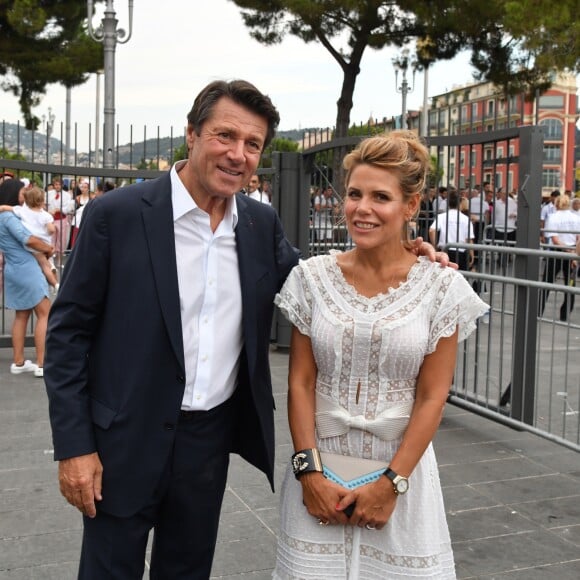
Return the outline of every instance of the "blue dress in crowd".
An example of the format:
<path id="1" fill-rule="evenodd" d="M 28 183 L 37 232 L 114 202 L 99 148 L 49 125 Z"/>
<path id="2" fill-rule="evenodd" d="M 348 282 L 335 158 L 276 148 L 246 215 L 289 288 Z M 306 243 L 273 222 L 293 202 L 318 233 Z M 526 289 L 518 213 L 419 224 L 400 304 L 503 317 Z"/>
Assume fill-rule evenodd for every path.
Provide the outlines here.
<path id="1" fill-rule="evenodd" d="M 4 255 L 4 279 L 5 307 L 16 310 L 30 310 L 40 303 L 43 298 L 49 296 L 48 283 L 37 261 L 31 252 L 26 249 L 25 244 L 31 235 L 12 212 L 0 212 L 0 250 Z"/>

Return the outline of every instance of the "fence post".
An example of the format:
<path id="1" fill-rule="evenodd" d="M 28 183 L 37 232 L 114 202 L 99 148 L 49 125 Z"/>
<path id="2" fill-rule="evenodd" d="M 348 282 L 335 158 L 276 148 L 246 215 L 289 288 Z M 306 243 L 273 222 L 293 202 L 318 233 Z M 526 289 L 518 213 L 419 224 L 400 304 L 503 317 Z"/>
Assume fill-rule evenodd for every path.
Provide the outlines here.
<path id="1" fill-rule="evenodd" d="M 301 153 L 293 152 L 274 152 L 272 156 L 274 164 L 278 169 L 278 195 L 279 202 L 278 211 L 286 236 L 293 245 L 300 249 L 304 258 L 308 257 L 308 220 L 309 198 L 309 182 L 304 170 Z M 291 324 L 277 311 L 275 317 L 276 330 L 275 339 L 278 347 L 286 348 L 290 346 Z"/>
<path id="2" fill-rule="evenodd" d="M 536 362 L 538 311 L 538 289 L 519 286 L 515 290 L 514 328 L 511 415 L 515 419 L 533 425 L 536 390 Z M 518 211 L 516 237 L 516 247 L 532 249 L 538 249 L 540 238 L 540 214 L 542 183 L 543 149 L 543 134 L 541 128 L 536 126 L 528 126 L 520 128 L 519 174 Z M 530 255 L 516 255 L 514 267 L 515 277 L 524 280 L 539 280 L 539 257 Z"/>

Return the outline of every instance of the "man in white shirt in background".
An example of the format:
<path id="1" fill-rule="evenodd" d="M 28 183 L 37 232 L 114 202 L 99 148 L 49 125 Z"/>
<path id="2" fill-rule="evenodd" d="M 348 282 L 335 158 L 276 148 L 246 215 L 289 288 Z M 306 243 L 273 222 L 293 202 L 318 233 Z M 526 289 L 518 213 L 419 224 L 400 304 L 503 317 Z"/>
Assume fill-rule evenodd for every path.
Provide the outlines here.
<path id="1" fill-rule="evenodd" d="M 448 212 L 444 215 L 440 214 L 438 219 L 432 223 L 429 229 L 430 242 L 440 248 L 444 248 L 446 244 L 459 243 L 473 243 L 474 238 L 473 227 L 470 219 L 458 210 L 459 198 L 458 194 L 455 190 L 451 190 L 447 196 Z M 459 269 L 466 271 L 473 264 L 474 258 L 473 250 L 470 250 L 451 246 L 445 250 L 453 261 L 459 265 Z"/>
<path id="2" fill-rule="evenodd" d="M 566 195 L 561 195 L 556 198 L 555 205 L 556 211 L 549 216 L 545 225 L 546 233 L 549 234 L 550 245 L 556 255 L 564 253 L 575 253 L 580 242 L 580 217 L 570 210 L 570 198 Z M 554 283 L 558 274 L 562 272 L 565 286 L 575 286 L 578 261 L 557 257 L 547 259 L 544 271 L 542 281 L 550 284 Z M 564 293 L 564 299 L 560 309 L 560 321 L 566 321 L 574 307 L 574 294 Z M 543 290 L 541 295 L 539 315 L 542 316 L 550 290 Z"/>
<path id="3" fill-rule="evenodd" d="M 550 201 L 541 206 L 540 221 L 540 238 L 542 243 L 550 243 L 549 234 L 545 234 L 544 231 L 545 225 L 547 220 L 550 215 L 556 212 L 555 201 L 560 195 L 559 190 L 553 190 L 550 195 Z"/>
<path id="4" fill-rule="evenodd" d="M 247 195 L 252 198 L 265 204 L 271 205 L 269 198 L 267 193 L 263 192 L 261 188 L 261 179 L 259 175 L 256 174 L 252 175 L 247 187 Z"/>
<path id="5" fill-rule="evenodd" d="M 71 217 L 75 210 L 75 202 L 71 192 L 62 189 L 62 179 L 59 177 L 54 177 L 52 181 L 53 188 L 47 190 L 47 210 L 53 217 L 56 230 L 53 239 L 53 244 L 55 248 L 55 258 L 56 264 L 59 268 L 63 263 L 63 256 L 68 246 L 70 238 L 71 222 Z"/>

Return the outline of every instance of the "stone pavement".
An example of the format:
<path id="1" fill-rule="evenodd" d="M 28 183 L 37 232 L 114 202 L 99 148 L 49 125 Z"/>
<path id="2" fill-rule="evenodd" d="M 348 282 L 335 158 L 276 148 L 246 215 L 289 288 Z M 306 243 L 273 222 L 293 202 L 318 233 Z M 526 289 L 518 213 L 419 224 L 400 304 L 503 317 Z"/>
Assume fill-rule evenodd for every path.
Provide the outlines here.
<path id="1" fill-rule="evenodd" d="M 459 579 L 546 580 L 578 580 L 580 576 L 580 454 L 527 433 L 515 431 L 449 405 L 435 442 Z M 68 580 L 76 577 L 81 528 L 81 518 L 60 496 L 56 480 L 56 466 L 52 459 L 46 397 L 41 379 L 26 375 L 13 376 L 9 373 L 10 349 L 0 349 L 0 580 Z M 234 456 L 231 467 L 212 578 L 244 578 L 258 580 L 269 578 L 274 564 L 277 522 L 277 496 L 272 494 L 263 475 Z M 277 488 L 292 452 L 285 411 L 287 353 L 272 351 L 271 360 L 277 407 Z"/>

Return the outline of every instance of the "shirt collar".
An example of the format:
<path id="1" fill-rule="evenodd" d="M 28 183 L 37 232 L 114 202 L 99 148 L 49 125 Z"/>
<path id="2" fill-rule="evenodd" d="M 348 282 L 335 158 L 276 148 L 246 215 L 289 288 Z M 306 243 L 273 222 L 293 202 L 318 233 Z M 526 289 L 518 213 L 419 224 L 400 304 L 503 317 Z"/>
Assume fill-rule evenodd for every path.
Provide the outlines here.
<path id="1" fill-rule="evenodd" d="M 186 161 L 178 161 L 171 168 L 170 173 L 172 196 L 173 218 L 174 222 L 190 211 L 198 210 L 201 211 L 181 180 L 178 175 L 178 170 L 182 168 Z M 238 220 L 238 213 L 236 199 L 235 195 L 226 200 L 226 209 L 224 217 L 224 221 L 231 225 L 232 231 L 236 227 Z"/>

